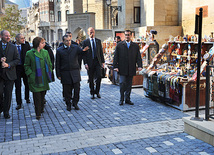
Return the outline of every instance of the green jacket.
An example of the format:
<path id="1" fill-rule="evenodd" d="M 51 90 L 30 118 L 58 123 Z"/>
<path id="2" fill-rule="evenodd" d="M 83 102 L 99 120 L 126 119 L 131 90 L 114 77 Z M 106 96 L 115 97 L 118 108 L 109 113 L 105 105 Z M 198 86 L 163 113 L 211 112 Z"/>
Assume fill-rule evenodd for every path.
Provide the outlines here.
<path id="1" fill-rule="evenodd" d="M 25 68 L 25 72 L 28 78 L 29 88 L 31 92 L 39 92 L 49 90 L 49 84 L 47 76 L 45 70 L 45 63 L 44 58 L 46 58 L 48 64 L 52 69 L 52 64 L 47 50 L 43 49 L 40 52 L 40 54 L 36 49 L 32 48 L 34 49 L 28 50 L 26 54 L 24 66 Z M 35 55 L 40 58 L 40 60 L 42 71 L 42 75 L 44 79 L 44 86 L 40 87 L 37 86 L 35 82 L 36 68 L 36 66 Z M 34 50 L 35 52 L 35 53 L 33 52 Z"/>

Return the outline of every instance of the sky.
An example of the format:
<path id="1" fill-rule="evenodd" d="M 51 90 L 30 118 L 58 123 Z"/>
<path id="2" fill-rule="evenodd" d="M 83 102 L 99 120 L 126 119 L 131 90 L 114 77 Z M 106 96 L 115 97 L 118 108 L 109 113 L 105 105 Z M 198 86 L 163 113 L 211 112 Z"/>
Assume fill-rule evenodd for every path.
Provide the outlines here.
<path id="1" fill-rule="evenodd" d="M 35 3 L 39 1 L 40 0 L 10 0 L 10 1 L 15 3 L 19 5 L 19 8 L 22 8 L 29 7 L 31 3 L 30 1 L 32 1 L 32 3 Z"/>

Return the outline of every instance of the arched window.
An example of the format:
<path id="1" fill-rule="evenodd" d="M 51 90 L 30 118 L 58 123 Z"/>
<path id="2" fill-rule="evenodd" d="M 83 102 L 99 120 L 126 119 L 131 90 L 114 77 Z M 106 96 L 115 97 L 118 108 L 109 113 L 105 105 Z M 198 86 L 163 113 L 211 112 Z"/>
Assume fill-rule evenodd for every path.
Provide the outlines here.
<path id="1" fill-rule="evenodd" d="M 62 29 L 58 29 L 58 41 L 61 41 L 62 39 L 63 32 Z"/>
<path id="2" fill-rule="evenodd" d="M 69 14 L 69 10 L 66 10 L 65 15 L 66 13 L 66 19 L 65 19 L 67 22 L 67 15 Z"/>
<path id="3" fill-rule="evenodd" d="M 61 11 L 58 11 L 58 22 L 62 21 L 61 20 Z"/>

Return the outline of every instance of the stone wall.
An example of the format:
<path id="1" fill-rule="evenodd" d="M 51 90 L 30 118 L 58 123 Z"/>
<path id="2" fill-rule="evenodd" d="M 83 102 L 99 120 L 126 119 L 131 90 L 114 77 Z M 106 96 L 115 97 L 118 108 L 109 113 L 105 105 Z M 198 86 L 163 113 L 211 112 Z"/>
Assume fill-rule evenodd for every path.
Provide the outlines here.
<path id="1" fill-rule="evenodd" d="M 214 1 L 212 0 L 183 0 L 182 3 L 182 21 L 183 31 L 184 35 L 189 34 L 187 35 L 192 35 L 194 34 L 195 26 L 195 19 L 196 9 L 197 7 L 208 6 L 208 16 L 203 18 L 202 36 L 203 38 L 205 35 L 209 36 L 211 32 L 214 32 L 214 11 L 213 7 L 214 5 Z"/>
<path id="2" fill-rule="evenodd" d="M 118 12 L 119 20 L 118 18 L 119 22 L 118 26 L 120 29 L 121 30 L 128 29 L 132 29 L 132 31 L 135 27 L 139 27 L 140 25 L 140 23 L 134 23 L 134 7 L 140 7 L 140 0 L 124 0 L 122 1 L 118 1 L 118 6 L 122 6 L 122 12 Z"/>
<path id="3" fill-rule="evenodd" d="M 102 29 L 104 30 L 97 29 L 96 28 L 95 33 L 96 38 L 99 38 L 102 42 L 110 37 L 112 37 L 113 36 L 112 31 L 113 30 L 106 30 Z"/>
<path id="4" fill-rule="evenodd" d="M 167 26 L 177 26 L 178 24 L 178 19 L 179 15 L 178 10 L 178 0 L 161 0 L 155 0 L 154 5 L 154 11 L 155 9 L 154 16 L 154 26 L 158 26 L 162 25 Z"/>
<path id="5" fill-rule="evenodd" d="M 105 5 L 103 0 L 83 0 L 83 12 L 94 12 L 95 14 L 95 28 L 98 29 L 104 29 L 105 26 L 103 25 L 109 24 L 104 22 L 105 20 L 105 8 L 104 4 Z M 88 1 L 88 5 L 87 3 Z"/>

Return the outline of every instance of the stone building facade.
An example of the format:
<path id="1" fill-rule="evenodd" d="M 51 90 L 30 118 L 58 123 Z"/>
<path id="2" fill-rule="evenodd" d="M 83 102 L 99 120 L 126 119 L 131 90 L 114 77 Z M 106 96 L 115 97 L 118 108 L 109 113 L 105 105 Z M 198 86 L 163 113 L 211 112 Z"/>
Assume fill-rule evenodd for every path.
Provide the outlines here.
<path id="1" fill-rule="evenodd" d="M 37 36 L 39 36 L 39 31 L 40 33 L 39 26 L 40 19 L 39 10 L 39 3 L 37 2 L 32 5 L 32 7 L 28 8 L 27 11 L 27 25 L 25 27 L 24 31 L 22 33 L 24 34 L 27 41 L 32 42 L 33 39 Z"/>
<path id="2" fill-rule="evenodd" d="M 185 1 L 187 0 L 182 0 L 181 7 L 182 5 L 182 23 L 183 33 L 185 34 L 192 35 L 194 34 L 195 26 L 195 15 L 198 9 L 201 7 L 203 8 L 202 32 L 202 37 L 211 35 L 211 31 L 212 32 L 214 33 L 214 11 L 213 7 L 214 5 L 214 1 L 212 0 L 206 0 L 208 1 L 200 0 L 191 0 Z"/>
<path id="3" fill-rule="evenodd" d="M 40 30 L 40 34 L 50 42 L 57 40 L 61 40 L 62 35 L 69 30 L 76 34 L 80 30 L 87 26 L 78 26 L 85 23 L 80 23 L 82 18 L 75 18 L 81 14 L 83 17 L 85 13 L 94 13 L 94 26 L 96 30 L 96 34 L 104 40 L 110 36 L 114 37 L 118 33 L 122 32 L 126 29 L 132 29 L 135 33 L 135 38 L 140 38 L 146 35 L 146 31 L 157 30 L 158 33 L 155 37 L 158 42 L 162 45 L 168 41 L 170 35 L 174 36 L 188 34 L 192 35 L 194 32 L 196 8 L 206 6 L 208 15 L 203 20 L 203 35 L 209 35 L 213 30 L 213 24 L 214 12 L 211 7 L 214 3 L 213 1 L 195 0 L 156 0 L 112 0 L 111 6 L 107 6 L 105 0 L 40 0 L 39 26 Z M 53 18 L 51 18 L 51 2 L 53 2 L 54 14 Z M 68 15 L 69 13 L 72 17 L 67 20 Z M 119 5 L 123 9 L 117 10 Z M 43 14 L 44 11 L 48 14 Z"/>

